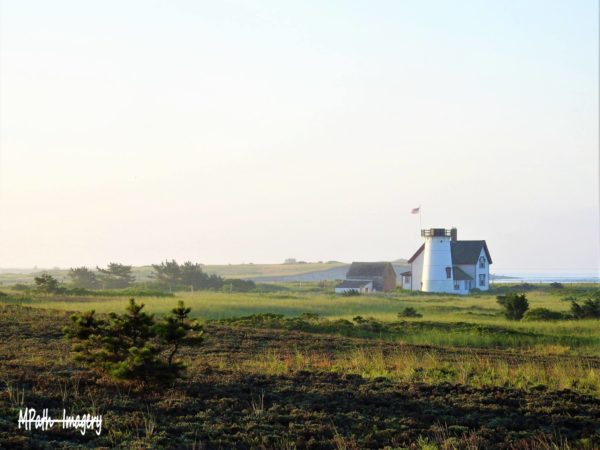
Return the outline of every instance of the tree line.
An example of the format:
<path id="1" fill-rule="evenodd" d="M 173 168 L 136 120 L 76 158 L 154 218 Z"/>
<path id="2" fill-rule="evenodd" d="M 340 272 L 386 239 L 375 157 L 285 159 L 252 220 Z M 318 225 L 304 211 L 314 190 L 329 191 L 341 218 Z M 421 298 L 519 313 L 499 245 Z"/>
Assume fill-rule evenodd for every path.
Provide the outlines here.
<path id="1" fill-rule="evenodd" d="M 67 274 L 70 281 L 68 287 L 62 286 L 56 278 L 48 274 L 42 274 L 34 278 L 36 291 L 47 293 L 68 293 L 69 289 L 74 290 L 122 289 L 134 287 L 140 287 L 163 290 L 170 292 L 186 290 L 190 291 L 211 289 L 215 290 L 248 291 L 257 287 L 253 281 L 236 279 L 225 279 L 218 275 L 204 272 L 201 264 L 188 261 L 180 264 L 175 260 L 166 260 L 158 264 L 152 264 L 151 282 L 137 283 L 132 266 L 111 262 L 105 268 L 97 267 L 95 271 L 85 266 L 71 268 Z"/>

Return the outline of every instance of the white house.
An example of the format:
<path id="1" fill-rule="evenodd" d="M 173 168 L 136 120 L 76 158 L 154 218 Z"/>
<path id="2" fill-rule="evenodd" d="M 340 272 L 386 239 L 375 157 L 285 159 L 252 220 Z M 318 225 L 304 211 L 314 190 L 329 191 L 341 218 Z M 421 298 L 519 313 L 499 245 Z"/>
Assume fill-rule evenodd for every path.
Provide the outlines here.
<path id="1" fill-rule="evenodd" d="M 420 231 L 425 242 L 408 261 L 411 265 L 411 271 L 402 273 L 402 285 L 404 289 L 417 290 L 428 292 L 440 292 L 462 294 L 467 294 L 472 289 L 489 290 L 489 268 L 492 260 L 485 240 L 458 240 L 456 228 L 449 229 L 433 228 Z"/>
<path id="2" fill-rule="evenodd" d="M 335 287 L 335 293 L 342 294 L 351 291 L 355 291 L 359 293 L 368 293 L 374 291 L 373 286 L 373 280 L 353 280 L 345 279 L 342 283 Z"/>
<path id="3" fill-rule="evenodd" d="M 409 290 L 413 289 L 412 288 L 411 283 L 411 271 L 406 271 L 400 274 L 401 278 L 401 283 L 402 289 Z"/>

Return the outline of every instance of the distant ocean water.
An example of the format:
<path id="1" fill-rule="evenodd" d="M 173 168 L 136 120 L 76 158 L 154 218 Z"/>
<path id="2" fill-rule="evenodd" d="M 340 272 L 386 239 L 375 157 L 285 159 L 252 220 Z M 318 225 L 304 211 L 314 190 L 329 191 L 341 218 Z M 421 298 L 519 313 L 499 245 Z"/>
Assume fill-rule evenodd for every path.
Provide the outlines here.
<path id="1" fill-rule="evenodd" d="M 562 283 L 600 283 L 600 273 L 596 272 L 589 272 L 506 272 L 494 273 L 493 276 L 509 277 L 511 278 L 501 278 L 499 279 L 492 277 L 492 283 L 513 283 L 517 282 L 538 283 L 551 283 L 555 282 Z"/>

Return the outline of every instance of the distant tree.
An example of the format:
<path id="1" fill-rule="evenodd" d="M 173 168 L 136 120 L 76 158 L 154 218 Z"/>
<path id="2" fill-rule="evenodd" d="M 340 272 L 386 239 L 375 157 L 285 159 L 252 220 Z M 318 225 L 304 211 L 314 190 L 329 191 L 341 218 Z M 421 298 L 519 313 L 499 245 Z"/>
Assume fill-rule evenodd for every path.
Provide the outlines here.
<path id="1" fill-rule="evenodd" d="M 600 299 L 590 299 L 585 300 L 581 305 L 577 302 L 573 301 L 571 305 L 571 313 L 575 319 L 580 319 L 588 319 L 586 318 L 595 319 L 600 318 Z"/>
<path id="2" fill-rule="evenodd" d="M 35 286 L 35 290 L 42 293 L 49 294 L 60 292 L 59 283 L 57 279 L 48 274 L 42 274 L 42 275 L 34 277 Z"/>
<path id="3" fill-rule="evenodd" d="M 75 268 L 70 268 L 68 275 L 71 280 L 72 285 L 77 288 L 92 289 L 99 287 L 99 283 L 95 273 L 91 270 L 86 267 L 79 267 Z"/>
<path id="4" fill-rule="evenodd" d="M 223 278 L 215 274 L 210 274 L 207 279 L 206 281 L 206 285 L 205 287 L 209 289 L 220 289 L 224 286 L 224 282 L 225 283 Z"/>
<path id="5" fill-rule="evenodd" d="M 208 279 L 208 275 L 203 272 L 200 264 L 194 263 L 187 261 L 180 266 L 181 284 L 185 286 L 190 288 L 192 291 L 196 289 L 200 289 L 206 286 Z"/>
<path id="6" fill-rule="evenodd" d="M 71 325 L 64 328 L 63 332 L 71 341 L 76 360 L 85 366 L 102 371 L 118 379 L 140 380 L 146 383 L 153 382 L 165 382 L 179 376 L 184 366 L 173 359 L 182 344 L 191 341 L 199 342 L 202 337 L 202 329 L 197 323 L 187 320 L 190 310 L 181 301 L 170 315 L 157 323 L 152 314 L 148 314 L 143 311 L 144 305 L 137 303 L 131 298 L 125 314 L 110 313 L 106 319 L 97 317 L 93 311 L 71 315 Z"/>
<path id="7" fill-rule="evenodd" d="M 181 282 L 181 269 L 178 263 L 174 260 L 170 261 L 165 261 L 160 264 L 153 264 L 152 267 L 154 272 L 152 275 L 158 282 L 160 284 L 168 288 L 170 292 Z"/>
<path id="8" fill-rule="evenodd" d="M 100 274 L 99 277 L 103 288 L 107 289 L 116 288 L 125 288 L 130 286 L 135 281 L 135 277 L 132 273 L 132 266 L 115 263 L 110 263 L 106 269 L 97 268 Z"/>
<path id="9" fill-rule="evenodd" d="M 527 298 L 524 294 L 511 293 L 506 295 L 497 297 L 497 303 L 504 307 L 505 311 L 504 310 L 505 317 L 509 320 L 521 320 L 528 309 L 529 305 Z"/>

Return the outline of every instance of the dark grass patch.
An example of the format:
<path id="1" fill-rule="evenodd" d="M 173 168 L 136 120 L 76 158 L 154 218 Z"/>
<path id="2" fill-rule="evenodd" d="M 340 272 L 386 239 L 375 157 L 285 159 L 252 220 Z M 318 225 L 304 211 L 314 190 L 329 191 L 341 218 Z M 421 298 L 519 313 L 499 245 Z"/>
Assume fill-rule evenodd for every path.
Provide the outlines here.
<path id="1" fill-rule="evenodd" d="M 332 334 L 349 337 L 380 339 L 395 341 L 415 339 L 420 336 L 446 340 L 456 345 L 509 348 L 528 347 L 538 344 L 558 344 L 576 347 L 594 345 L 597 339 L 593 337 L 557 335 L 550 335 L 508 327 L 465 322 L 436 322 L 424 320 L 407 320 L 392 322 L 382 322 L 375 319 L 358 317 L 353 321 L 342 319 L 333 320 L 312 316 L 303 315 L 291 318 L 278 314 L 264 313 L 235 318 L 220 319 L 212 322 L 237 327 L 263 328 L 293 330 L 314 333 Z"/>
<path id="2" fill-rule="evenodd" d="M 359 449 L 407 446 L 425 436 L 435 437 L 442 431 L 445 439 L 461 439 L 466 435 L 473 435 L 481 448 L 508 448 L 514 440 L 532 441 L 544 435 L 549 441 L 559 436 L 573 444 L 587 438 L 591 443 L 599 443 L 600 400 L 569 392 L 524 391 L 499 388 L 478 389 L 446 383 L 434 385 L 397 383 L 384 379 L 366 380 L 359 376 L 312 372 L 299 372 L 284 376 L 246 374 L 206 367 L 188 379 L 173 386 L 164 392 L 134 393 L 125 396 L 114 387 L 90 385 L 82 389 L 95 397 L 96 406 L 106 417 L 105 434 L 80 436 L 68 432 L 26 433 L 14 429 L 14 409 L 0 400 L 0 444 L 14 448 L 72 448 L 81 445 L 125 448 L 134 445 L 158 448 L 190 448 L 194 443 L 205 448 L 279 448 L 284 442 L 299 448 L 337 449 L 336 437 L 354 441 Z M 59 399 L 44 395 L 44 389 L 29 399 L 35 407 L 62 408 Z"/>

